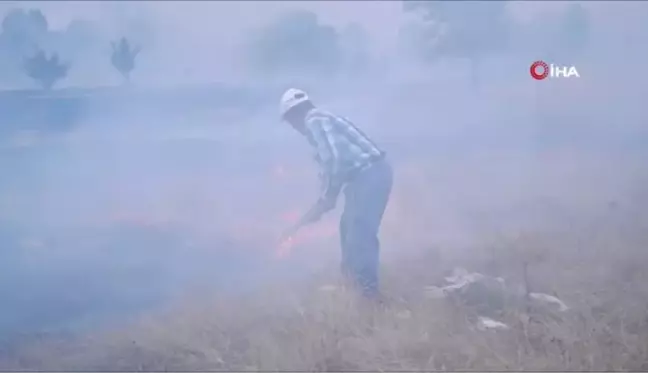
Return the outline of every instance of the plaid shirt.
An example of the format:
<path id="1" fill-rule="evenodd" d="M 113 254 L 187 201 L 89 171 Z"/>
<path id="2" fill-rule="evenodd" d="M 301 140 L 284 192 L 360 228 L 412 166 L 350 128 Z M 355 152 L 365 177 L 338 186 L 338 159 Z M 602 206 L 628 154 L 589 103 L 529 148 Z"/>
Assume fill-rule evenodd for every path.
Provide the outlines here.
<path id="1" fill-rule="evenodd" d="M 379 148 L 351 122 L 345 118 L 334 115 L 318 108 L 314 108 L 306 115 L 305 134 L 310 144 L 316 149 L 315 159 L 321 167 L 320 177 L 322 182 L 321 198 L 336 198 L 343 186 L 353 174 L 366 168 L 374 161 L 384 155 L 383 151 Z"/>

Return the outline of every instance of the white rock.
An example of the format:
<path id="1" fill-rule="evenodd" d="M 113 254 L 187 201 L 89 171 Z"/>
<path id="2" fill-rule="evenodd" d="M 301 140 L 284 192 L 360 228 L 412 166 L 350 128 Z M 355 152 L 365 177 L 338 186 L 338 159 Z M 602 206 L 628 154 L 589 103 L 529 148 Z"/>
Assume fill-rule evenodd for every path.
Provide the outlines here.
<path id="1" fill-rule="evenodd" d="M 531 293 L 530 292 L 529 297 L 537 301 L 548 303 L 558 306 L 560 311 L 563 312 L 568 310 L 569 308 L 565 303 L 558 298 L 554 296 L 548 294 L 540 293 Z"/>
<path id="2" fill-rule="evenodd" d="M 481 330 L 492 329 L 499 329 L 504 330 L 509 329 L 509 326 L 501 322 L 492 319 L 487 317 L 480 316 L 478 319 L 478 328 L 483 329 Z"/>
<path id="3" fill-rule="evenodd" d="M 454 269 L 452 275 L 445 278 L 446 282 L 450 284 L 447 288 L 460 288 L 471 283 L 481 280 L 484 276 L 479 273 L 470 273 L 465 269 L 460 267 Z"/>

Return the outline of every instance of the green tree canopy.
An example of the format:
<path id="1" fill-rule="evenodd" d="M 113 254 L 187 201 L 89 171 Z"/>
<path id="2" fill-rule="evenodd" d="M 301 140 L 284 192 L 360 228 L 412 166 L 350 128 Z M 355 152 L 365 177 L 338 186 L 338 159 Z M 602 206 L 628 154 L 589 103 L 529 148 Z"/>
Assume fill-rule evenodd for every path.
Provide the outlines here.
<path id="1" fill-rule="evenodd" d="M 126 81 L 130 81 L 130 73 L 134 70 L 136 58 L 141 50 L 139 46 L 135 47 L 131 46 L 130 42 L 124 36 L 117 42 L 112 42 L 112 50 L 111 62 L 115 69 L 120 72 Z"/>
<path id="2" fill-rule="evenodd" d="M 560 62 L 567 63 L 586 48 L 590 32 L 590 21 L 588 11 L 579 3 L 569 3 L 565 11 L 557 13 L 546 13 L 523 25 L 517 25 L 515 51 L 531 58 L 539 58 L 551 60 L 556 59 Z"/>
<path id="3" fill-rule="evenodd" d="M 25 59 L 24 64 L 24 69 L 28 76 L 38 82 L 44 89 L 49 90 L 52 88 L 55 83 L 66 76 L 69 68 L 69 65 L 62 63 L 59 59 L 58 54 L 54 53 L 48 58 L 46 54 L 43 50 L 38 50 L 38 52 L 31 57 Z"/>
<path id="4" fill-rule="evenodd" d="M 11 55 L 18 55 L 22 57 L 25 55 L 35 53 L 38 49 L 38 45 L 42 43 L 48 32 L 48 24 L 47 20 L 41 11 L 36 9 L 25 10 L 23 9 L 11 9 L 5 16 L 2 21 L 2 48 L 5 53 Z"/>
<path id="5" fill-rule="evenodd" d="M 466 59 L 470 61 L 473 80 L 476 80 L 478 73 L 478 62 L 486 55 L 504 52 L 508 46 L 511 21 L 507 11 L 507 1 L 409 1 L 405 0 L 403 4 L 404 11 L 418 15 L 413 24 L 406 25 L 402 35 L 409 51 L 415 56 L 424 61 L 431 62 L 441 58 L 455 58 Z"/>
<path id="6" fill-rule="evenodd" d="M 245 54 L 248 65 L 255 71 L 271 74 L 278 73 L 291 73 L 295 72 L 306 73 L 331 74 L 337 71 L 340 66 L 342 53 L 337 32 L 333 27 L 321 24 L 316 14 L 306 11 L 296 11 L 285 14 L 274 22 L 252 34 L 246 46 Z"/>

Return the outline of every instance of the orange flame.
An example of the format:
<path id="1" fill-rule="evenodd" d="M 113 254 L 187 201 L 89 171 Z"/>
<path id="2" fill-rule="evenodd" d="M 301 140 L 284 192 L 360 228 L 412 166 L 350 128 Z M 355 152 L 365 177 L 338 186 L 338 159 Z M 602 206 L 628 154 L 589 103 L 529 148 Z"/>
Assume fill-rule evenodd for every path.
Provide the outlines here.
<path id="1" fill-rule="evenodd" d="M 336 224 L 327 224 L 321 223 L 314 226 L 307 227 L 284 240 L 282 243 L 281 241 L 276 251 L 276 256 L 281 259 L 284 259 L 289 257 L 296 246 L 307 244 L 331 237 L 336 234 Z"/>

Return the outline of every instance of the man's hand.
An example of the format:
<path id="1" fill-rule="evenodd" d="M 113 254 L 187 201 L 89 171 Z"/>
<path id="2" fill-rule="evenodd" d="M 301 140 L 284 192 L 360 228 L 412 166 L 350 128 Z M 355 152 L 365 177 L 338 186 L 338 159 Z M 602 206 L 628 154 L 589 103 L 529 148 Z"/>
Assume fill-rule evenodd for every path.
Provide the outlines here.
<path id="1" fill-rule="evenodd" d="M 285 231 L 281 235 L 279 240 L 280 244 L 283 244 L 290 240 L 292 237 L 301 227 L 298 223 Z"/>
<path id="2" fill-rule="evenodd" d="M 282 234 L 281 238 L 281 242 L 285 241 L 299 231 L 303 226 L 319 221 L 323 215 L 327 212 L 331 210 L 335 207 L 335 199 L 329 198 L 320 198 L 317 202 L 295 225 L 291 227 Z"/>

